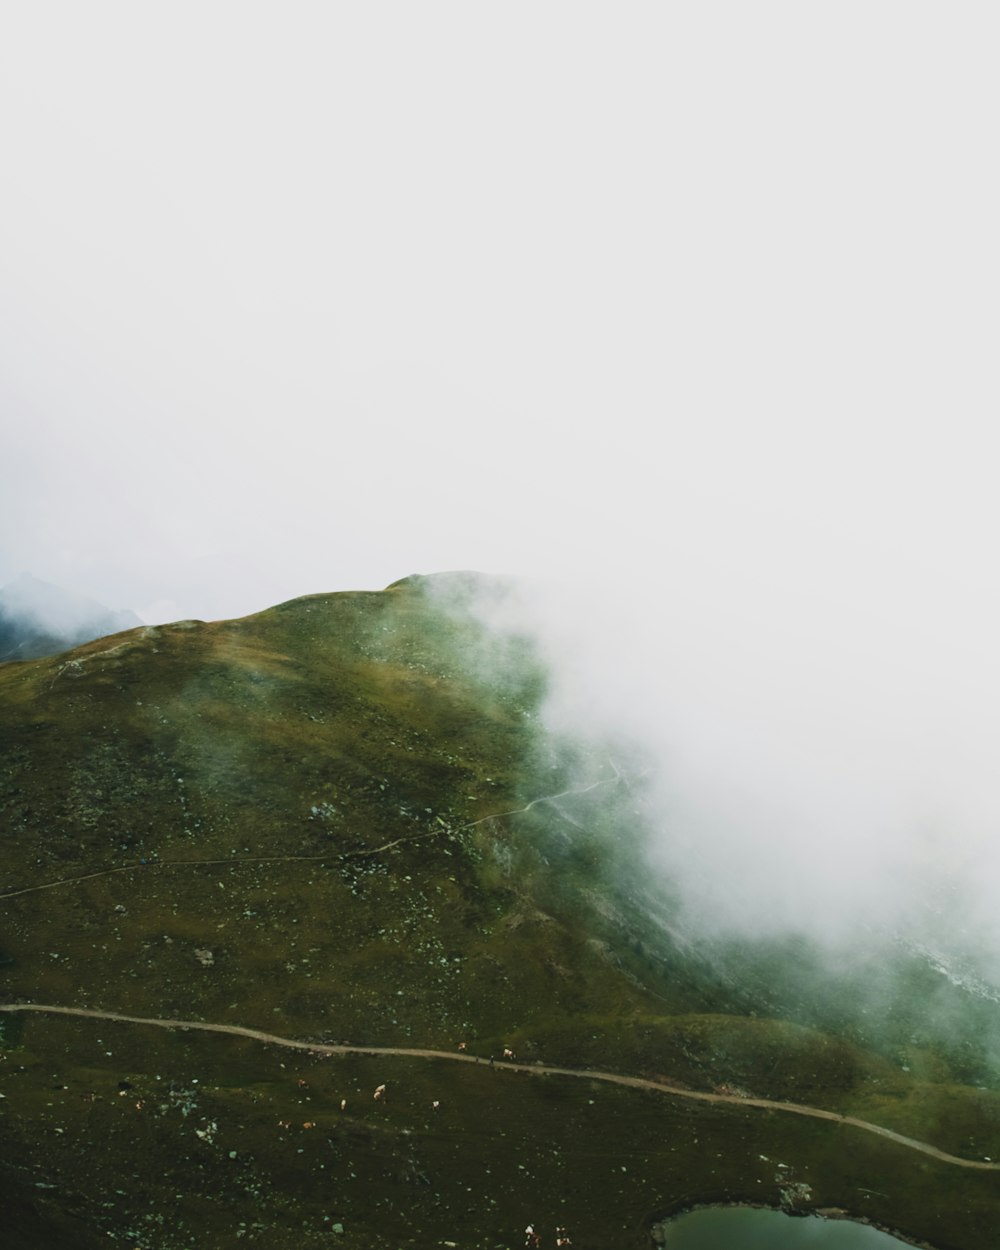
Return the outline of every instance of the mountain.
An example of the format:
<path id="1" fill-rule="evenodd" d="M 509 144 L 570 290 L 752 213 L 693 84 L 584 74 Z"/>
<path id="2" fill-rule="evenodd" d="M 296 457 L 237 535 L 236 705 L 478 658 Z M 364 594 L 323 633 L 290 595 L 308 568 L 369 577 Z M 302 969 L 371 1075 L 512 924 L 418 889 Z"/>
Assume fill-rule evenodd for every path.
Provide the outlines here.
<path id="1" fill-rule="evenodd" d="M 143 622 L 130 610 L 111 610 L 92 600 L 35 578 L 26 573 L 0 589 L 0 662 L 33 659 L 57 653 L 98 638 L 136 627 Z"/>
<path id="2" fill-rule="evenodd" d="M 686 928 L 670 886 L 648 868 L 642 783 L 627 754 L 555 736 L 543 724 L 547 673 L 528 638 L 491 633 L 475 608 L 482 593 L 503 599 L 506 585 L 466 575 L 407 578 L 380 592 L 308 595 L 241 620 L 138 628 L 54 656 L 0 668 L 0 969 L 0 1215 L 18 1247 L 268 1247 L 515 1247 L 529 1222 L 551 1239 L 565 1225 L 576 1247 L 646 1247 L 660 1218 L 702 1202 L 736 1202 L 848 1213 L 946 1250 L 992 1248 L 1000 1205 L 990 1158 L 1000 1158 L 1000 1094 L 988 1040 L 997 1035 L 996 1004 L 948 997 L 923 962 L 900 955 L 885 1012 L 872 1009 L 880 968 L 831 969 L 802 943 L 726 944 Z"/>

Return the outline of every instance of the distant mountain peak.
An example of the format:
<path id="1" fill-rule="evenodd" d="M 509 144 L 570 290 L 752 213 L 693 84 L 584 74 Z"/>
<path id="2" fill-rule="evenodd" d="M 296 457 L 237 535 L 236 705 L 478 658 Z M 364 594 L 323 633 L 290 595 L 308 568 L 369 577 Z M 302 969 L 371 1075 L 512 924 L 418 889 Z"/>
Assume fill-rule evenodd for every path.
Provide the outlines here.
<path id="1" fill-rule="evenodd" d="M 40 579 L 28 572 L 24 572 L 0 589 L 0 661 L 33 659 L 56 653 L 106 635 L 140 626 L 143 621 L 131 610 L 113 610 L 92 599 Z"/>

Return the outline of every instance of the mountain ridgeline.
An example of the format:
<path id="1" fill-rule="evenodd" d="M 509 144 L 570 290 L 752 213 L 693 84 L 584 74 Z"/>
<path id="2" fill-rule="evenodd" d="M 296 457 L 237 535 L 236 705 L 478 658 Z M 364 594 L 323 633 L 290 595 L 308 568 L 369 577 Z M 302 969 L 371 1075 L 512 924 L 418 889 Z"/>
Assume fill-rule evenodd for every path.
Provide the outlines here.
<path id="1" fill-rule="evenodd" d="M 20 1246 L 184 1248 L 279 1247 L 518 1246 L 526 1226 L 570 1228 L 575 1247 L 646 1246 L 661 1217 L 702 1202 L 747 1202 L 864 1218 L 945 1250 L 991 1248 L 1000 1206 L 985 1156 L 1000 1157 L 1000 1100 L 988 1037 L 995 1035 L 995 1003 L 915 1011 L 944 993 L 918 962 L 901 960 L 886 1013 L 872 1013 L 872 969 L 834 971 L 799 942 L 752 948 L 702 940 L 684 925 L 670 886 L 649 873 L 642 787 L 623 754 L 553 736 L 544 726 L 546 671 L 528 638 L 487 629 L 476 606 L 505 585 L 473 575 L 407 578 L 382 592 L 309 595 L 241 620 L 130 629 L 49 658 L 0 666 L 0 817 L 3 841 L 0 936 L 0 1207 Z M 286 1041 L 348 1048 L 342 1052 L 287 1048 Z M 965 1012 L 957 1034 L 934 1023 Z"/>

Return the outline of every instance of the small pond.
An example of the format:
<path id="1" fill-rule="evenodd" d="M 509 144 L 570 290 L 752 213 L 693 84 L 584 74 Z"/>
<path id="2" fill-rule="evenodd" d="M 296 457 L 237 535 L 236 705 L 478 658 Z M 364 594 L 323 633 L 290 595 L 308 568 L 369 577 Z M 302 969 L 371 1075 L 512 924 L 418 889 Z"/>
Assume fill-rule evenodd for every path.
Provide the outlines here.
<path id="1" fill-rule="evenodd" d="M 888 1234 L 864 1225 L 844 1220 L 830 1220 L 817 1217 L 793 1217 L 778 1211 L 752 1208 L 720 1207 L 693 1211 L 659 1225 L 665 1237 L 662 1243 L 663 1250 L 898 1250 L 906 1244 Z"/>

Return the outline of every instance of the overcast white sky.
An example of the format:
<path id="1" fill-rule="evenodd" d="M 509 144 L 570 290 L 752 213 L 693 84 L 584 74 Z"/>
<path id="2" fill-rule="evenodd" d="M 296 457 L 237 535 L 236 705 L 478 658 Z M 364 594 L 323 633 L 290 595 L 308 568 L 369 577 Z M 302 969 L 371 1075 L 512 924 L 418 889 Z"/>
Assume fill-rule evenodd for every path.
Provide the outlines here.
<path id="1" fill-rule="evenodd" d="M 584 579 L 645 630 L 633 653 L 671 641 L 674 692 L 689 683 L 687 742 L 706 738 L 695 772 L 726 740 L 750 742 L 764 700 L 776 778 L 796 743 L 829 790 L 849 754 L 867 778 L 872 750 L 889 740 L 900 770 L 920 770 L 900 743 L 921 736 L 921 760 L 952 740 L 943 801 L 988 798 L 998 739 L 997 452 L 999 15 L 990 3 L 420 3 L 35 3 L 0 13 L 0 584 L 24 570 L 153 619 L 240 615 L 306 592 L 382 586 L 406 573 L 465 568 Z M 804 705 L 821 706 L 831 751 L 809 752 L 802 730 Z M 747 773 L 760 756 L 733 746 Z"/>
<path id="2" fill-rule="evenodd" d="M 821 582 L 887 574 L 979 582 L 992 571 L 998 267 L 996 11 L 992 5 L 899 3 L 773 4 L 45 3 L 7 5 L 0 19 L 0 395 L 3 411 L 0 583 L 24 570 L 143 613 L 211 617 L 244 613 L 303 592 L 382 585 L 409 572 L 454 568 L 659 578 L 735 550 Z"/>

